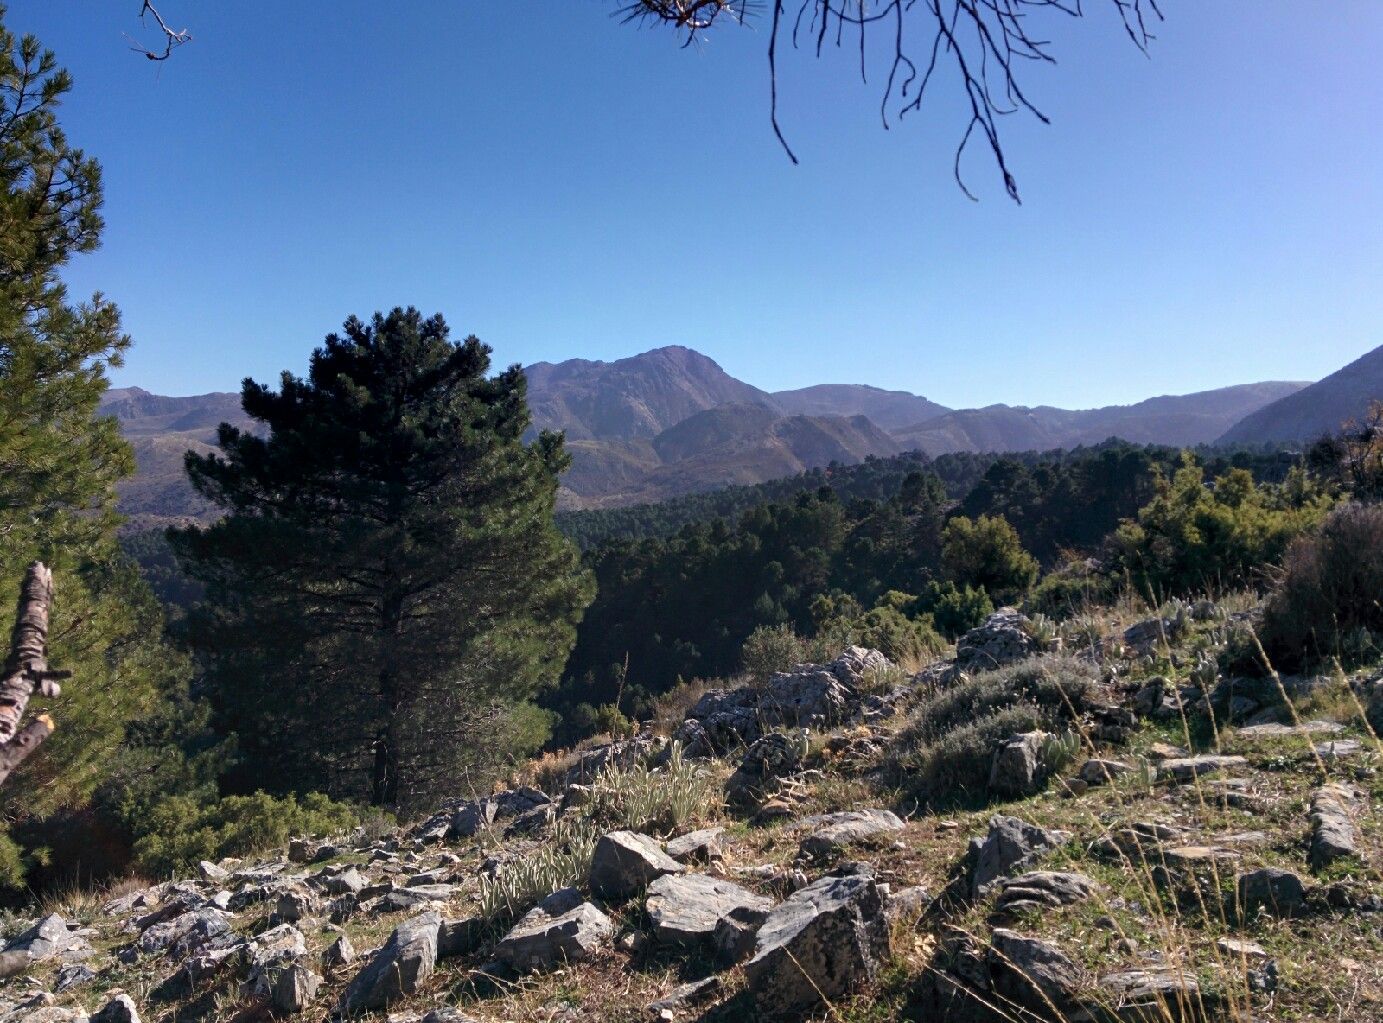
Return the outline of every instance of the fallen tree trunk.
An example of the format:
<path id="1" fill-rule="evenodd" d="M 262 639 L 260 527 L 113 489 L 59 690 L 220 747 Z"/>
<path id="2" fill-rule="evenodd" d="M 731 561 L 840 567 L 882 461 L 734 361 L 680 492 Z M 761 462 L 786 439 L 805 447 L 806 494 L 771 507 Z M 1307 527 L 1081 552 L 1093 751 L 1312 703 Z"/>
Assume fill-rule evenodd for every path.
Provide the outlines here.
<path id="1" fill-rule="evenodd" d="M 0 783 L 54 731 L 55 724 L 47 714 L 40 714 L 20 727 L 30 700 L 35 693 L 50 697 L 60 695 L 59 679 L 70 677 L 70 672 L 49 669 L 47 662 L 47 639 L 53 587 L 51 570 L 39 561 L 29 566 L 21 589 L 9 652 L 0 675 Z"/>

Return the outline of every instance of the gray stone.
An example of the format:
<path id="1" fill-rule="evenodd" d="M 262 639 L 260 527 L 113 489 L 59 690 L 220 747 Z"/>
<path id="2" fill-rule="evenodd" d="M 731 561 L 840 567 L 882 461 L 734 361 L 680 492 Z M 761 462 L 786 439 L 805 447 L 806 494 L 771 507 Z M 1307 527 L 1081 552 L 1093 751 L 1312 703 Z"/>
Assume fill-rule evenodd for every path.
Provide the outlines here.
<path id="1" fill-rule="evenodd" d="M 863 810 L 847 811 L 805 818 L 801 823 L 813 829 L 812 833 L 800 842 L 799 852 L 802 857 L 813 859 L 824 859 L 837 854 L 849 845 L 875 838 L 881 835 L 903 830 L 904 822 L 891 811 L 872 808 Z"/>
<path id="2" fill-rule="evenodd" d="M 357 893 L 366 888 L 366 880 L 354 866 L 343 871 L 319 878 L 316 883 L 326 894 L 334 896 Z"/>
<path id="3" fill-rule="evenodd" d="M 586 958 L 613 934 L 613 926 L 609 918 L 592 904 L 587 902 L 561 915 L 551 916 L 538 907 L 530 911 L 504 936 L 495 948 L 495 957 L 502 963 L 521 972 L 547 971 L 568 962 L 577 962 Z"/>
<path id="4" fill-rule="evenodd" d="M 1014 735 L 1002 743 L 995 752 L 991 764 L 988 785 L 991 792 L 1006 796 L 1020 796 L 1036 792 L 1047 772 L 1042 760 L 1042 749 L 1049 736 L 1045 731 L 1036 730 Z"/>
<path id="5" fill-rule="evenodd" d="M 1056 947 L 1048 942 L 1002 928 L 995 928 L 987 956 L 991 987 L 1002 1003 L 1020 1006 L 1046 1019 L 1054 1013 L 1057 1019 L 1069 1018 L 1075 1005 L 1075 997 L 1084 982 L 1083 972 Z"/>
<path id="6" fill-rule="evenodd" d="M 1305 887 L 1300 877 L 1292 872 L 1275 868 L 1264 868 L 1238 876 L 1237 890 L 1240 912 L 1250 916 L 1259 911 L 1266 911 L 1272 915 L 1280 917 L 1300 916 L 1305 910 Z"/>
<path id="7" fill-rule="evenodd" d="M 1121 776 L 1131 773 L 1133 768 L 1129 765 L 1119 761 L 1095 758 L 1086 762 L 1080 770 L 1079 777 L 1090 786 L 1097 786 L 1105 784 Z"/>
<path id="8" fill-rule="evenodd" d="M 667 995 L 650 1004 L 647 1008 L 649 1018 L 660 1023 L 670 1023 L 682 1015 L 714 1000 L 719 994 L 722 988 L 720 977 L 712 976 L 684 984 L 675 989 Z"/>
<path id="9" fill-rule="evenodd" d="M 57 914 L 48 914 L 6 944 L 4 951 L 25 953 L 31 959 L 42 959 L 63 952 L 73 940 L 65 919 Z"/>
<path id="10" fill-rule="evenodd" d="M 723 828 L 716 827 L 691 832 L 668 841 L 665 845 L 665 851 L 673 859 L 683 864 L 719 862 L 724 857 Z"/>
<path id="11" fill-rule="evenodd" d="M 400 997 L 414 992 L 432 973 L 436 965 L 438 937 L 441 919 L 437 913 L 426 913 L 398 925 L 382 948 L 378 950 L 350 983 L 342 999 L 342 1008 L 346 1015 L 383 1007 Z"/>
<path id="12" fill-rule="evenodd" d="M 1274 722 L 1269 722 L 1241 727 L 1237 731 L 1238 737 L 1251 739 L 1301 736 L 1311 736 L 1323 734 L 1337 734 L 1344 730 L 1344 726 L 1338 723 L 1324 720 L 1313 720 L 1291 725 Z"/>
<path id="13" fill-rule="evenodd" d="M 768 912 L 757 909 L 737 908 L 732 910 L 718 921 L 711 940 L 716 959 L 725 966 L 738 964 L 753 954 L 758 932 L 767 918 Z"/>
<path id="14" fill-rule="evenodd" d="M 323 964 L 328 968 L 335 968 L 348 965 L 356 959 L 356 951 L 348 935 L 342 932 L 322 953 Z"/>
<path id="15" fill-rule="evenodd" d="M 90 1017 L 92 1023 L 140 1023 L 141 1017 L 133 1000 L 128 994 L 118 994 L 113 997 L 100 1009 Z"/>
<path id="16" fill-rule="evenodd" d="M 272 1002 L 275 1008 L 284 1013 L 299 1013 L 306 1009 L 316 997 L 323 978 L 300 963 L 293 963 L 278 973 L 273 987 Z"/>
<path id="17" fill-rule="evenodd" d="M 798 1019 L 872 981 L 889 955 L 890 935 L 881 895 L 872 876 L 856 874 L 844 877 L 826 877 L 798 891 L 772 911 L 758 933 L 755 955 L 745 966 L 748 990 L 753 994 L 759 1018 L 767 1020 Z"/>
<path id="18" fill-rule="evenodd" d="M 668 856 L 654 840 L 646 836 L 627 831 L 616 831 L 602 836 L 597 843 L 592 859 L 589 881 L 592 891 L 602 898 L 609 900 L 622 900 L 642 892 L 651 882 L 664 875 L 683 873 L 686 868 Z"/>
<path id="19" fill-rule="evenodd" d="M 972 839 L 969 847 L 971 888 L 972 895 L 979 897 L 993 882 L 1030 866 L 1047 853 L 1069 841 L 1071 837 L 1067 832 L 1045 829 L 1010 816 L 997 816 L 991 819 L 988 833 L 984 839 Z"/>
<path id="20" fill-rule="evenodd" d="M 146 954 L 164 952 L 174 959 L 181 959 L 206 946 L 214 947 L 232 942 L 234 937 L 227 914 L 215 909 L 204 909 L 184 913 L 172 919 L 154 925 L 145 930 L 136 943 L 139 950 Z"/>
<path id="21" fill-rule="evenodd" d="M 1358 835 L 1349 809 L 1358 801 L 1354 789 L 1338 783 L 1321 787 L 1312 794 L 1310 809 L 1310 819 L 1312 830 L 1310 853 L 1310 865 L 1318 870 L 1339 859 L 1357 855 Z"/>
<path id="22" fill-rule="evenodd" d="M 55 993 L 62 993 L 70 989 L 90 983 L 97 976 L 95 972 L 84 964 L 67 964 L 60 968 L 56 976 L 54 989 Z"/>
<path id="23" fill-rule="evenodd" d="M 771 725 L 805 726 L 810 725 L 820 726 L 838 722 L 845 718 L 851 702 L 851 695 L 830 666 L 802 665 L 789 672 L 776 674 L 770 679 L 761 696 L 758 707 L 759 719 Z"/>
<path id="24" fill-rule="evenodd" d="M 1190 973 L 1167 970 L 1133 970 L 1103 976 L 1099 981 L 1099 987 L 1104 994 L 1099 1000 L 1112 1006 L 1116 1019 L 1130 1023 L 1171 1023 L 1204 1019 L 1210 999 L 1202 993 L 1195 977 Z"/>
<path id="25" fill-rule="evenodd" d="M 1039 652 L 1039 646 L 1027 630 L 1029 620 L 1013 607 L 1003 607 L 991 614 L 982 625 L 965 633 L 957 643 L 955 667 L 962 672 L 986 671 L 1023 660 Z"/>
<path id="26" fill-rule="evenodd" d="M 304 890 L 286 891 L 277 898 L 275 905 L 275 913 L 281 921 L 295 922 L 311 916 L 316 911 L 317 901 L 310 893 Z"/>
<path id="27" fill-rule="evenodd" d="M 719 923 L 736 911 L 757 911 L 766 915 L 773 902 L 728 881 L 701 874 L 661 876 L 649 886 L 646 908 L 652 921 L 655 936 L 661 943 L 682 946 L 710 944 Z"/>
<path id="28" fill-rule="evenodd" d="M 1099 889 L 1098 884 L 1087 875 L 1069 872 L 1036 871 L 1001 880 L 995 906 L 996 913 L 1011 914 L 1031 909 L 1042 909 L 1074 904 L 1090 899 Z"/>
<path id="29" fill-rule="evenodd" d="M 1167 777 L 1177 782 L 1189 782 L 1201 776 L 1228 769 L 1239 769 L 1247 766 L 1247 761 L 1243 756 L 1206 754 L 1197 756 L 1164 760 L 1159 766 L 1159 775 Z"/>

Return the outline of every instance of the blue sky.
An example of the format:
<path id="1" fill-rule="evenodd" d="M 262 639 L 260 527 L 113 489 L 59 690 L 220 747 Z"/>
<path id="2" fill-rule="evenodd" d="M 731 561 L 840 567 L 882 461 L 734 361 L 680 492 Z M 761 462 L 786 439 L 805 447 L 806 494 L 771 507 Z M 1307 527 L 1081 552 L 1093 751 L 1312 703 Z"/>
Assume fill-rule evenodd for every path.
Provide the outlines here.
<path id="1" fill-rule="evenodd" d="M 1007 118 L 1006 139 L 1025 205 L 1010 204 L 978 148 L 965 166 L 980 203 L 969 202 L 951 181 L 951 156 L 965 116 L 948 86 L 893 132 L 879 130 L 877 74 L 867 87 L 852 71 L 853 54 L 785 60 L 780 117 L 802 163 L 792 167 L 772 137 L 767 120 L 766 27 L 722 30 L 686 50 L 670 35 L 617 24 L 610 0 L 546 0 L 211 4 L 163 0 L 159 9 L 196 38 L 162 66 L 131 53 L 122 32 L 137 32 L 138 0 L 17 0 L 6 18 L 11 29 L 36 32 L 77 78 L 62 117 L 70 137 L 103 162 L 107 189 L 105 246 L 68 273 L 75 295 L 100 289 L 119 303 L 136 346 L 115 380 L 165 393 L 197 393 L 304 369 L 309 351 L 348 314 L 411 303 L 492 344 L 498 363 L 614 357 L 676 342 L 703 350 L 735 375 L 770 389 L 845 381 L 912 390 L 954 407 L 1002 402 L 1085 407 L 1260 379 L 1316 379 L 1383 342 L 1383 61 L 1383 5 L 1374 1 L 1168 0 L 1150 60 L 1137 52 L 1098 0 L 1086 21 L 1051 25 L 1059 66 L 1034 70 L 1027 86 L 1054 124 Z"/>

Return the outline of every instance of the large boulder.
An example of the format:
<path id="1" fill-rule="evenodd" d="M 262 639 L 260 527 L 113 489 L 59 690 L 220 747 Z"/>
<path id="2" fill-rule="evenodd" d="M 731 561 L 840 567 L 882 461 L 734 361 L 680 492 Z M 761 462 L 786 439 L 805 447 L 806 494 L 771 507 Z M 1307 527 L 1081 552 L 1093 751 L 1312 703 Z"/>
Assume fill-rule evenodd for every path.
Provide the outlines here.
<path id="1" fill-rule="evenodd" d="M 1013 607 L 1003 607 L 991 614 L 983 624 L 965 633 L 957 643 L 955 667 L 964 673 L 990 670 L 1023 660 L 1040 652 L 1039 646 L 1028 630 L 1029 620 Z"/>
<path id="2" fill-rule="evenodd" d="M 342 999 L 342 1011 L 348 1017 L 367 1010 L 381 1008 L 399 998 L 412 993 L 431 975 L 436 965 L 441 916 L 430 912 L 415 917 L 397 926 L 383 947 L 378 950 L 350 983 Z"/>
<path id="3" fill-rule="evenodd" d="M 1056 947 L 1048 942 L 1002 928 L 995 928 L 987 958 L 992 988 L 1002 1004 L 1022 1007 L 1042 1018 L 1069 1019 L 1076 1009 L 1076 997 L 1085 981 L 1082 971 Z"/>
<path id="4" fill-rule="evenodd" d="M 58 914 L 48 914 L 40 919 L 5 945 L 3 951 L 24 953 L 30 959 L 43 959 L 65 951 L 72 939 L 66 920 Z"/>
<path id="5" fill-rule="evenodd" d="M 1049 772 L 1043 758 L 1044 745 L 1051 736 L 1040 729 L 1025 733 L 1015 734 L 1000 745 L 992 760 L 988 786 L 991 792 L 1004 796 L 1021 796 L 1033 794 Z"/>
<path id="6" fill-rule="evenodd" d="M 563 907 L 552 903 L 542 904 L 527 913 L 499 942 L 494 953 L 497 960 L 520 973 L 550 970 L 568 962 L 576 962 L 585 959 L 613 933 L 613 925 L 608 917 L 590 902 L 583 902 L 558 914 Z"/>
<path id="7" fill-rule="evenodd" d="M 1071 837 L 1067 832 L 1042 828 L 1011 816 L 997 816 L 991 819 L 988 833 L 985 837 L 972 839 L 968 851 L 970 871 L 971 894 L 978 898 L 993 882 L 1029 867 L 1047 853 L 1069 841 Z"/>
<path id="8" fill-rule="evenodd" d="M 1279 917 L 1290 917 L 1302 915 L 1306 910 L 1306 888 L 1300 876 L 1293 872 L 1277 868 L 1262 868 L 1239 876 L 1237 880 L 1237 894 L 1240 912 L 1250 917 L 1261 911 Z"/>
<path id="9" fill-rule="evenodd" d="M 631 897 L 643 891 L 656 879 L 665 875 L 683 873 L 686 868 L 666 854 L 656 841 L 647 836 L 627 831 L 615 831 L 602 836 L 598 841 L 592 857 L 589 879 L 591 890 L 605 900 L 618 901 Z"/>
<path id="10" fill-rule="evenodd" d="M 854 874 L 842 877 L 826 877 L 796 892 L 771 912 L 758 933 L 754 957 L 745 965 L 747 984 L 762 1020 L 798 1019 L 872 981 L 890 952 L 890 935 L 881 895 L 872 876 Z"/>
<path id="11" fill-rule="evenodd" d="M 800 842 L 799 852 L 806 859 L 826 859 L 841 852 L 849 845 L 903 830 L 904 822 L 891 811 L 880 809 L 865 809 L 840 812 L 806 818 L 800 823 L 813 828 L 813 832 Z"/>
<path id="12" fill-rule="evenodd" d="M 771 677 L 761 696 L 758 709 L 760 719 L 770 725 L 801 726 L 822 726 L 844 720 L 851 703 L 851 693 L 840 680 L 830 666 L 801 665 L 789 672 L 779 673 Z"/>
<path id="13" fill-rule="evenodd" d="M 771 900 L 755 894 L 729 881 L 701 874 L 669 875 L 658 878 L 649 886 L 646 908 L 652 921 L 655 936 L 660 943 L 683 946 L 709 945 L 722 921 L 728 918 L 743 920 L 755 914 L 765 919 L 772 906 Z"/>
<path id="14" fill-rule="evenodd" d="M 207 908 L 188 912 L 149 927 L 137 939 L 136 945 L 140 952 L 151 954 L 163 952 L 172 958 L 180 960 L 197 951 L 207 948 L 224 947 L 236 941 L 228 914 L 213 908 Z"/>

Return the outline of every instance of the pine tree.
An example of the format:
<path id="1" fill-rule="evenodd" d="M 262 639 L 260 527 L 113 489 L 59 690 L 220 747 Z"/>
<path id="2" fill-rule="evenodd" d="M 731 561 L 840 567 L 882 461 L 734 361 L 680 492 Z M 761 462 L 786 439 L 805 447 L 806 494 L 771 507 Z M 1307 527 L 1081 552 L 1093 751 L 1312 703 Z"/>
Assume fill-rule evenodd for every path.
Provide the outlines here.
<path id="1" fill-rule="evenodd" d="M 189 635 L 207 667 L 222 728 L 237 732 L 245 766 L 235 784 L 281 791 L 317 789 L 379 805 L 414 808 L 465 783 L 468 773 L 493 765 L 516 726 L 512 710 L 560 672 L 591 590 L 574 549 L 552 525 L 558 476 L 567 463 L 560 436 L 544 433 L 526 445 L 525 379 L 518 366 L 489 377 L 489 348 L 473 337 L 454 343 L 440 315 L 425 319 L 411 307 L 363 322 L 353 317 L 314 352 L 306 380 L 284 373 L 278 392 L 247 379 L 242 392 L 243 409 L 264 427 L 247 433 L 223 423 L 217 453 L 186 458 L 196 489 L 227 511 L 218 524 L 169 533 L 187 570 L 207 586 L 207 602 L 189 620 Z"/>
<path id="2" fill-rule="evenodd" d="M 54 710 L 58 729 L 5 785 L 5 813 L 11 818 L 37 815 L 83 800 L 100 778 L 105 762 L 123 738 L 126 721 L 152 706 L 167 675 L 158 609 L 117 546 L 114 483 L 133 470 L 133 458 L 113 420 L 97 416 L 98 403 L 107 386 L 106 368 L 117 364 L 130 341 L 121 331 L 118 309 L 98 294 L 85 304 L 72 304 L 58 274 L 73 256 L 93 250 L 100 240 L 102 191 L 99 165 L 69 144 L 57 120 L 57 108 L 72 79 L 32 36 L 19 39 L 0 25 L 0 592 L 9 605 L 30 560 L 41 559 L 53 568 L 56 597 L 50 637 L 50 660 L 75 673 Z"/>

